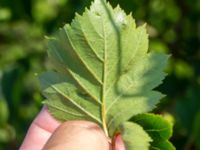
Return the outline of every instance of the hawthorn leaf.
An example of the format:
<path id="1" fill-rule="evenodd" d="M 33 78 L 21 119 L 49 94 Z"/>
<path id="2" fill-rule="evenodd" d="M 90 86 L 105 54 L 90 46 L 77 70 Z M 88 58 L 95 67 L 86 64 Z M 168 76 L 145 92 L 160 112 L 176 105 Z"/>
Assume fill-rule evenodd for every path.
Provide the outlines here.
<path id="1" fill-rule="evenodd" d="M 39 76 L 43 93 L 47 100 L 44 102 L 48 107 L 53 116 L 62 121 L 80 119 L 89 120 L 98 123 L 104 130 L 107 135 L 112 138 L 116 133 L 120 125 L 131 128 L 127 130 L 133 131 L 139 126 L 131 124 L 122 124 L 133 116 L 153 110 L 158 102 L 164 95 L 154 90 L 162 81 L 166 75 L 163 71 L 166 65 L 169 56 L 165 54 L 156 53 L 148 51 L 148 36 L 144 25 L 136 27 L 135 21 L 132 17 L 132 14 L 127 15 L 118 5 L 115 9 L 109 3 L 104 0 L 94 0 L 89 9 L 86 8 L 82 15 L 77 14 L 71 24 L 67 24 L 51 37 L 47 37 L 49 59 L 54 67 L 54 69 Z"/>
<path id="2" fill-rule="evenodd" d="M 120 124 L 119 130 L 125 143 L 125 148 L 128 150 L 149 150 L 150 144 L 150 143 L 152 140 L 151 138 L 140 125 L 137 124 L 132 122 L 126 122 L 121 125 Z"/>
<path id="3" fill-rule="evenodd" d="M 143 128 L 149 135 L 152 139 L 153 141 L 151 144 L 151 149 L 155 149 L 161 150 L 165 149 L 166 150 L 175 150 L 174 146 L 167 140 L 172 136 L 172 124 L 163 118 L 162 116 L 148 113 L 143 113 L 145 114 L 140 114 L 136 116 L 135 116 L 131 119 L 133 122 L 138 124 L 143 127 Z"/>

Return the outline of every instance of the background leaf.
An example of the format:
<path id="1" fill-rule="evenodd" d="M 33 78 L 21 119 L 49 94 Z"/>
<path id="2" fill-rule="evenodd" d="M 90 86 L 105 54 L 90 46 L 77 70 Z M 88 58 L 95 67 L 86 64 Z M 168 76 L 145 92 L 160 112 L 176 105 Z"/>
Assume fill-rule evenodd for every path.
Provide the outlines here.
<path id="1" fill-rule="evenodd" d="M 132 119 L 133 122 L 137 123 L 142 126 L 145 131 L 149 134 L 153 141 L 151 144 L 151 149 L 156 149 L 160 150 L 164 149 L 169 150 L 175 150 L 174 146 L 167 140 L 172 136 L 172 124 L 170 123 L 161 116 L 159 115 L 151 114 L 147 114 L 147 113 L 145 114 L 141 114 L 134 117 Z"/>
<path id="2" fill-rule="evenodd" d="M 149 142 L 153 141 L 152 140 L 149 136 L 141 126 L 135 123 L 131 122 L 124 122 L 119 128 L 119 132 L 120 130 L 123 139 L 125 143 L 125 146 L 127 150 L 149 150 L 150 143 Z"/>

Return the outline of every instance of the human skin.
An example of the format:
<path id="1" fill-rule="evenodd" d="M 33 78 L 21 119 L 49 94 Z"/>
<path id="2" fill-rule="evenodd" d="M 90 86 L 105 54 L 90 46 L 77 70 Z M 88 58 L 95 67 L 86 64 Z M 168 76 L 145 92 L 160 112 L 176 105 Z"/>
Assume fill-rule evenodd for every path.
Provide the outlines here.
<path id="1" fill-rule="evenodd" d="M 20 148 L 20 150 L 65 150 L 63 149 L 72 150 L 112 150 L 110 140 L 104 133 L 100 127 L 94 123 L 87 121 L 69 121 L 62 123 L 62 124 L 53 118 L 48 112 L 47 108 L 45 107 L 44 107 L 32 123 L 22 144 Z M 125 150 L 125 147 L 122 140 L 120 135 L 115 138 L 114 150 Z"/>

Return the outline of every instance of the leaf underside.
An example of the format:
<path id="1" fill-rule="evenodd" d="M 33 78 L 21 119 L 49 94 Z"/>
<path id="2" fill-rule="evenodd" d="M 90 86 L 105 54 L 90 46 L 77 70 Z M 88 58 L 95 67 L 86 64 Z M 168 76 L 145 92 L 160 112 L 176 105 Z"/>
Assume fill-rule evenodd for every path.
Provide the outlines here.
<path id="1" fill-rule="evenodd" d="M 47 37 L 49 58 L 55 70 L 46 72 L 39 76 L 43 93 L 47 100 L 44 102 L 48 107 L 51 113 L 58 119 L 63 121 L 68 120 L 74 120 L 81 119 L 95 122 L 100 125 L 108 136 L 113 137 L 120 125 L 135 115 L 151 111 L 164 95 L 154 90 L 154 88 L 161 84 L 166 74 L 163 71 L 169 56 L 164 54 L 148 52 L 148 36 L 144 25 L 137 27 L 131 14 L 126 15 L 122 9 L 118 6 L 114 8 L 108 3 L 103 0 L 95 0 L 92 4 L 89 9 L 85 9 L 85 12 L 81 15 L 77 14 L 71 24 L 67 24 L 62 28 L 52 37 Z"/>

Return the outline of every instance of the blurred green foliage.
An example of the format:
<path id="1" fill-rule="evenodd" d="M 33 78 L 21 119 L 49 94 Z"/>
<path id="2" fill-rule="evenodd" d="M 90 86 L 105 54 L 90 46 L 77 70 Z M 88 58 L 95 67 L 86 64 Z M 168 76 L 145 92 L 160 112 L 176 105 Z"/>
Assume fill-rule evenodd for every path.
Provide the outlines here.
<path id="1" fill-rule="evenodd" d="M 90 0 L 0 0 L 0 150 L 9 149 L 17 149 L 21 143 L 32 120 L 41 108 L 41 102 L 43 98 L 40 93 L 37 78 L 37 74 L 45 70 L 49 65 L 46 59 L 46 49 L 44 36 L 52 33 L 66 23 L 70 23 L 76 12 L 82 13 L 85 6 L 90 5 Z M 167 68 L 168 76 L 159 89 L 168 96 L 163 100 L 159 106 L 154 112 L 163 114 L 166 118 L 174 122 L 174 134 L 171 140 L 178 150 L 200 150 L 200 0 L 110 0 L 113 6 L 117 6 L 118 2 L 127 13 L 132 12 L 139 25 L 147 21 L 147 25 L 150 41 L 150 50 L 163 52 L 171 54 L 171 59 Z"/>

